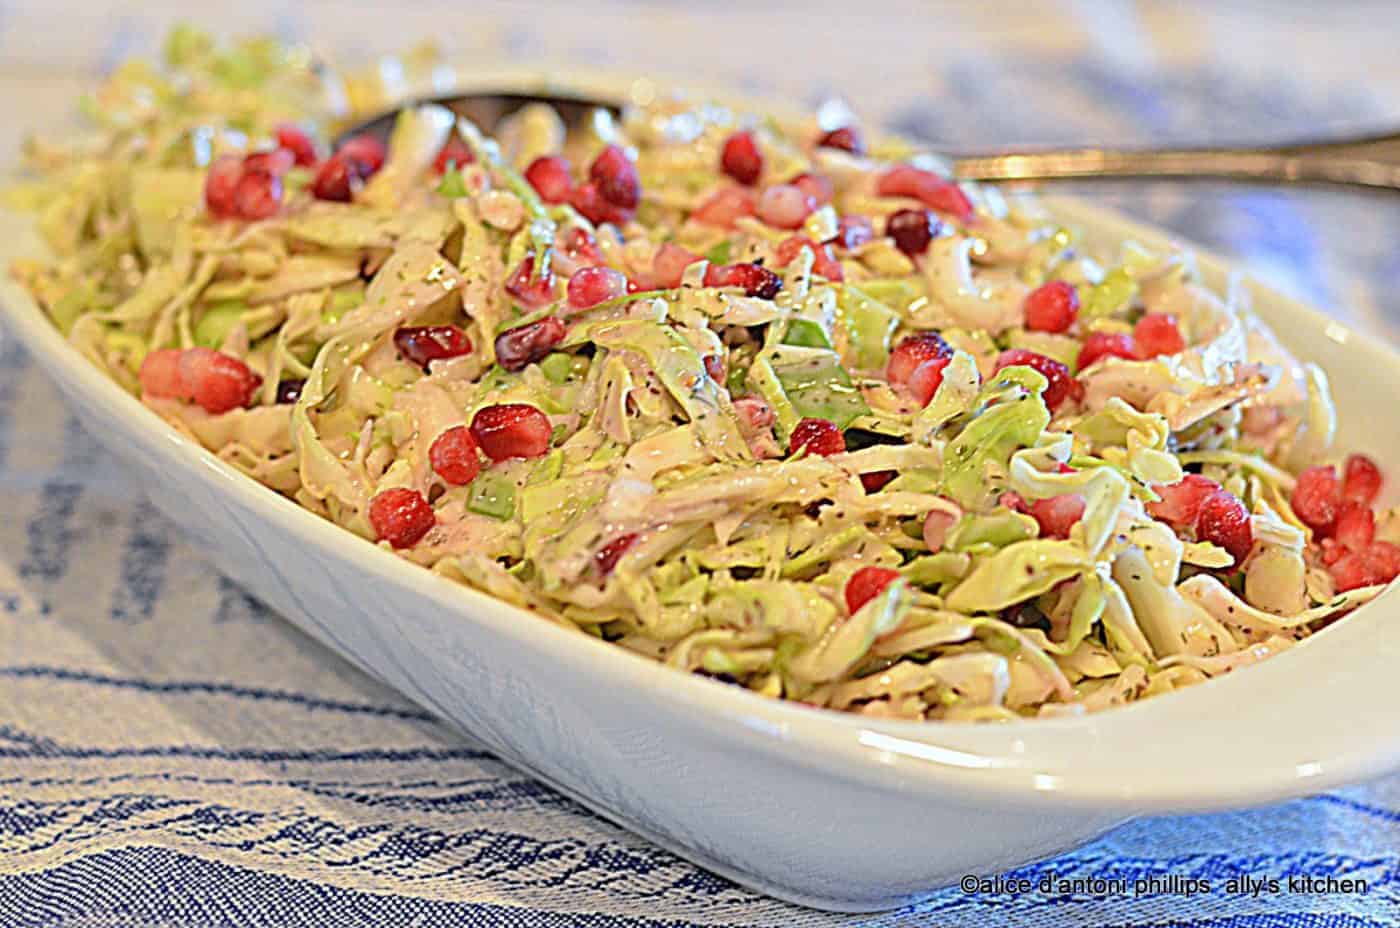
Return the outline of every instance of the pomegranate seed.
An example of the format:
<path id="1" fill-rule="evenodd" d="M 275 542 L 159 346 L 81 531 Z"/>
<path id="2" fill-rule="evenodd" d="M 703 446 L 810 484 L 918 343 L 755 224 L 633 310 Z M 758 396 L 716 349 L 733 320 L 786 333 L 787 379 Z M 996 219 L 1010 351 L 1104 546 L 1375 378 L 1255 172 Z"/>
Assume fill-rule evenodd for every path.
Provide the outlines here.
<path id="1" fill-rule="evenodd" d="M 440 150 L 435 158 L 433 167 L 437 174 L 443 174 L 451 167 L 458 169 L 474 162 L 474 153 L 464 140 L 454 131 Z"/>
<path id="2" fill-rule="evenodd" d="M 408 361 L 427 371 L 432 361 L 448 359 L 468 354 L 473 346 L 463 329 L 450 325 L 402 327 L 395 331 L 393 341 L 398 352 Z"/>
<path id="3" fill-rule="evenodd" d="M 277 127 L 275 134 L 276 142 L 280 148 L 290 151 L 294 157 L 294 161 L 297 166 L 307 167 L 314 166 L 320 159 L 314 142 L 309 134 L 294 124 L 285 123 Z"/>
<path id="4" fill-rule="evenodd" d="M 569 202 L 580 213 L 596 225 L 609 224 L 620 226 L 625 224 L 632 219 L 633 214 L 632 210 L 623 208 L 605 199 L 595 183 L 589 182 L 579 186 L 574 190 Z"/>
<path id="5" fill-rule="evenodd" d="M 1322 538 L 1320 544 L 1320 558 L 1323 564 L 1329 567 L 1334 564 L 1349 550 L 1332 538 Z"/>
<path id="6" fill-rule="evenodd" d="M 1089 334 L 1085 339 L 1078 355 L 1076 366 L 1078 371 L 1083 371 L 1102 357 L 1115 357 L 1131 360 L 1138 359 L 1137 348 L 1131 335 L 1095 332 Z"/>
<path id="7" fill-rule="evenodd" d="M 903 165 L 890 169 L 877 180 L 877 193 L 882 196 L 912 197 L 919 200 L 928 208 L 951 215 L 965 223 L 973 219 L 973 207 L 966 195 L 956 184 L 931 172 L 908 165 Z"/>
<path id="8" fill-rule="evenodd" d="M 795 176 L 786 183 L 797 188 L 811 197 L 818 207 L 829 204 L 834 197 L 835 192 L 831 181 L 823 175 L 805 172 Z"/>
<path id="9" fill-rule="evenodd" d="M 899 572 L 893 569 L 871 566 L 867 566 L 855 571 L 848 580 L 844 592 L 844 597 L 850 614 L 855 614 L 861 607 L 878 596 L 892 583 L 900 578 Z"/>
<path id="10" fill-rule="evenodd" d="M 1185 348 L 1185 341 L 1179 329 L 1176 317 L 1170 314 L 1158 313 L 1147 313 L 1139 320 L 1134 329 L 1133 337 L 1139 357 L 1144 359 L 1179 353 Z"/>
<path id="11" fill-rule="evenodd" d="M 1335 468 L 1329 465 L 1311 467 L 1299 474 L 1291 501 L 1295 513 L 1303 523 L 1321 534 L 1327 534 L 1335 520 L 1341 500 L 1341 485 L 1336 476 Z"/>
<path id="12" fill-rule="evenodd" d="M 611 573 L 622 556 L 635 544 L 639 537 L 637 533 L 628 533 L 614 538 L 602 546 L 594 555 L 595 564 L 600 574 L 606 576 Z"/>
<path id="13" fill-rule="evenodd" d="M 1372 583 L 1371 573 L 1362 554 L 1347 551 L 1328 568 L 1333 579 L 1335 590 L 1339 593 L 1371 585 Z"/>
<path id="14" fill-rule="evenodd" d="M 524 176 L 544 202 L 554 204 L 568 202 L 574 190 L 569 161 L 560 156 L 542 156 L 533 160 L 527 168 Z"/>
<path id="15" fill-rule="evenodd" d="M 209 348 L 197 347 L 184 350 L 179 357 L 179 375 L 181 383 L 189 398 L 210 414 L 221 414 L 237 408 L 246 407 L 253 399 L 263 380 L 240 360 Z"/>
<path id="16" fill-rule="evenodd" d="M 615 298 L 623 296 L 626 292 L 627 277 L 619 271 L 608 267 L 583 267 L 570 278 L 567 287 L 567 301 L 569 306 L 579 310 L 586 309 Z"/>
<path id="17" fill-rule="evenodd" d="M 181 349 L 171 349 L 149 351 L 144 358 L 139 373 L 139 379 L 142 391 L 152 397 L 170 399 L 189 399 L 189 393 L 184 384 L 180 368 Z"/>
<path id="18" fill-rule="evenodd" d="M 1400 547 L 1388 542 L 1374 541 L 1365 550 L 1363 557 L 1371 582 L 1380 584 L 1389 583 L 1400 575 Z"/>
<path id="19" fill-rule="evenodd" d="M 768 403 L 759 397 L 751 396 L 738 397 L 733 402 L 734 409 L 741 426 L 741 430 L 749 434 L 759 433 L 771 429 L 776 420 L 775 412 Z"/>
<path id="20" fill-rule="evenodd" d="M 835 129 L 825 133 L 819 139 L 817 143 L 819 147 L 832 148 L 846 151 L 858 155 L 862 155 L 867 151 L 861 132 L 855 127 L 846 126 Z"/>
<path id="21" fill-rule="evenodd" d="M 288 378 L 279 381 L 275 398 L 276 404 L 293 404 L 299 401 L 306 382 L 305 378 Z"/>
<path id="22" fill-rule="evenodd" d="M 951 514 L 942 510 L 931 510 L 926 516 L 923 524 L 922 535 L 925 543 L 931 553 L 937 553 L 943 546 L 948 531 L 956 521 L 955 517 Z"/>
<path id="23" fill-rule="evenodd" d="M 750 187 L 757 182 L 762 172 L 764 160 L 752 133 L 747 131 L 733 133 L 725 142 L 721 154 L 721 166 L 724 173 L 740 183 Z"/>
<path id="24" fill-rule="evenodd" d="M 608 145 L 593 161 L 589 170 L 590 180 L 596 185 L 602 198 L 612 204 L 626 210 L 636 209 L 640 201 L 641 189 L 640 179 L 636 166 L 627 156 L 623 149 L 616 145 Z"/>
<path id="25" fill-rule="evenodd" d="M 1333 525 L 1332 536 L 1335 541 L 1349 549 L 1359 551 L 1363 550 L 1370 545 L 1374 538 L 1375 526 L 1374 514 L 1366 504 L 1350 500 L 1343 500 L 1339 508 Z"/>
<path id="26" fill-rule="evenodd" d="M 580 227 L 574 227 L 564 234 L 561 245 L 565 255 L 577 264 L 590 265 L 597 265 L 604 263 L 604 258 L 595 238 L 586 230 Z"/>
<path id="27" fill-rule="evenodd" d="M 685 269 L 702 258 L 679 245 L 667 242 L 661 245 L 653 256 L 651 282 L 654 287 L 664 289 L 673 289 L 680 286 Z"/>
<path id="28" fill-rule="evenodd" d="M 736 220 L 742 217 L 755 215 L 755 198 L 751 191 L 741 187 L 724 187 L 712 194 L 692 212 L 691 218 L 700 223 L 726 229 L 733 228 Z"/>
<path id="29" fill-rule="evenodd" d="M 906 337 L 899 342 L 891 352 L 886 371 L 886 376 L 889 383 L 896 386 L 902 386 L 908 384 L 916 369 L 923 363 L 937 359 L 951 360 L 953 351 L 937 332 L 923 331 Z"/>
<path id="30" fill-rule="evenodd" d="M 998 504 L 1014 512 L 1025 514 L 1029 514 L 1029 506 L 1021 495 L 1013 491 L 1005 491 L 998 498 Z"/>
<path id="31" fill-rule="evenodd" d="M 1070 374 L 1068 367 L 1062 363 L 1046 356 L 1023 349 L 1013 349 L 1002 352 L 997 359 L 996 370 L 999 371 L 1007 367 L 1019 365 L 1028 366 L 1042 374 L 1049 381 L 1042 397 L 1050 411 L 1056 410 L 1066 399 L 1077 398 L 1082 394 L 1083 387 Z"/>
<path id="32" fill-rule="evenodd" d="M 1062 333 L 1068 330 L 1076 320 L 1080 305 L 1077 290 L 1066 281 L 1052 281 L 1039 286 L 1027 296 L 1023 307 L 1026 328 L 1035 331 Z"/>
<path id="33" fill-rule="evenodd" d="M 775 265 L 785 267 L 795 259 L 804 247 L 811 249 L 814 255 L 813 272 L 831 282 L 840 282 L 844 280 L 844 270 L 827 245 L 818 245 L 809 238 L 802 236 L 794 236 L 782 241 L 775 251 Z"/>
<path id="34" fill-rule="evenodd" d="M 383 141 L 369 134 L 360 134 L 349 139 L 340 145 L 335 153 L 362 166 L 361 176 L 366 177 L 375 173 L 382 167 L 387 157 L 387 149 Z"/>
<path id="35" fill-rule="evenodd" d="M 235 190 L 243 174 L 242 161 L 235 156 L 225 155 L 214 160 L 210 165 L 205 184 L 205 201 L 210 214 L 220 218 L 227 218 L 236 215 L 235 198 Z"/>
<path id="36" fill-rule="evenodd" d="M 726 265 L 710 265 L 706 270 L 703 282 L 707 287 L 743 287 L 747 296 L 770 300 L 774 298 L 781 289 L 782 281 L 774 272 L 758 264 L 752 263 L 741 263 Z"/>
<path id="37" fill-rule="evenodd" d="M 480 470 L 479 446 L 468 428 L 464 426 L 456 426 L 443 431 L 429 447 L 429 461 L 433 471 L 447 483 L 456 486 L 467 485 L 475 479 Z"/>
<path id="38" fill-rule="evenodd" d="M 796 186 L 789 184 L 779 184 L 767 188 L 760 194 L 755 207 L 756 215 L 765 223 L 776 228 L 793 229 L 800 227 L 805 220 L 816 208 L 816 202 L 814 198 Z"/>
<path id="39" fill-rule="evenodd" d="M 379 493 L 371 500 L 368 511 L 368 517 L 377 539 L 387 541 L 396 549 L 411 547 L 424 537 L 436 524 L 436 516 L 430 504 L 420 492 L 407 488 L 392 488 Z"/>
<path id="40" fill-rule="evenodd" d="M 1344 466 L 1342 486 L 1342 495 L 1345 499 L 1352 500 L 1368 505 L 1372 504 L 1379 494 L 1383 478 L 1380 470 L 1374 460 L 1364 454 L 1353 454 L 1347 457 Z"/>
<path id="41" fill-rule="evenodd" d="M 897 474 L 893 469 L 860 474 L 860 480 L 864 489 L 867 494 L 876 492 L 896 478 Z"/>
<path id="42" fill-rule="evenodd" d="M 804 418 L 794 427 L 789 440 L 789 454 L 796 454 L 805 447 L 809 454 L 824 456 L 845 452 L 846 448 L 844 436 L 834 423 L 826 419 L 812 418 Z"/>
<path id="43" fill-rule="evenodd" d="M 1034 501 L 1029 508 L 1029 513 L 1037 523 L 1042 537 L 1067 538 L 1073 525 L 1082 519 L 1086 506 L 1084 498 L 1077 494 L 1064 494 Z"/>
<path id="44" fill-rule="evenodd" d="M 494 344 L 498 363 L 507 371 L 517 371 L 544 358 L 565 337 L 567 330 L 565 323 L 557 317 L 551 316 L 507 331 L 496 337 Z"/>
<path id="45" fill-rule="evenodd" d="M 703 365 L 708 377 L 718 384 L 723 384 L 725 380 L 726 371 L 724 358 L 718 354 L 711 354 L 703 356 L 702 361 Z"/>
<path id="46" fill-rule="evenodd" d="M 475 414 L 469 429 L 486 455 L 495 461 L 517 458 L 532 458 L 541 456 L 548 452 L 552 432 L 552 428 L 546 415 L 536 407 L 527 404 L 513 403 L 484 407 Z"/>
<path id="47" fill-rule="evenodd" d="M 537 309 L 554 301 L 556 297 L 555 290 L 555 280 L 552 270 L 549 266 L 545 266 L 537 278 L 534 274 L 534 255 L 527 255 L 505 283 L 503 289 L 521 305 L 528 309 Z"/>
<path id="48" fill-rule="evenodd" d="M 853 250 L 873 240 L 874 236 L 873 225 L 867 217 L 859 215 L 850 215 L 839 218 L 837 234 L 829 243 L 848 250 Z"/>
<path id="49" fill-rule="evenodd" d="M 1170 485 L 1154 485 L 1153 489 L 1161 497 L 1160 501 L 1147 503 L 1145 507 L 1150 515 L 1175 527 L 1194 527 L 1198 520 L 1202 506 L 1206 499 L 1223 490 L 1217 482 L 1198 474 L 1186 474 L 1181 481 Z"/>
<path id="50" fill-rule="evenodd" d="M 1205 498 L 1201 505 L 1196 526 L 1196 534 L 1199 539 L 1213 543 L 1229 552 L 1237 565 L 1248 555 L 1253 543 L 1252 522 L 1248 511 L 1242 501 L 1227 491 L 1221 489 Z"/>
<path id="51" fill-rule="evenodd" d="M 289 150 L 279 148 L 274 150 L 251 153 L 244 157 L 242 166 L 244 174 L 261 172 L 280 177 L 292 168 L 295 163 L 295 154 Z"/>
<path id="52" fill-rule="evenodd" d="M 930 403 L 942 381 L 944 370 L 950 362 L 950 358 L 936 358 L 918 365 L 910 376 L 907 387 L 922 408 Z"/>
<path id="53" fill-rule="evenodd" d="M 280 208 L 283 191 L 282 181 L 278 175 L 259 170 L 249 170 L 244 172 L 238 182 L 234 192 L 235 213 L 241 218 L 249 220 L 263 220 L 276 215 Z"/>
<path id="54" fill-rule="evenodd" d="M 337 153 L 324 160 L 313 181 L 311 190 L 314 197 L 321 200 L 337 202 L 350 202 L 365 176 L 363 164 Z"/>
<path id="55" fill-rule="evenodd" d="M 885 229 L 886 235 L 892 238 L 897 248 L 911 258 L 922 255 L 939 232 L 940 224 L 932 212 L 928 210 L 910 209 L 900 209 L 886 219 Z"/>

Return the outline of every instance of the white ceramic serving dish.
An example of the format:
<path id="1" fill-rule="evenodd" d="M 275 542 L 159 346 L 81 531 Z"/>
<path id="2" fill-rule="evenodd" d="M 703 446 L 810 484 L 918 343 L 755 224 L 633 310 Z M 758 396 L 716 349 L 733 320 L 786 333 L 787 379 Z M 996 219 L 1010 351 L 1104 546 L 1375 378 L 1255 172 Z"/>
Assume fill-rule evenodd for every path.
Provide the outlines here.
<path id="1" fill-rule="evenodd" d="M 386 683 L 480 739 L 506 759 L 617 822 L 716 872 L 771 895 L 830 910 L 873 910 L 905 904 L 966 874 L 990 874 L 1079 845 L 1133 816 L 1258 805 L 1356 782 L 1400 767 L 1400 727 L 1395 724 L 1393 679 L 1400 661 L 1400 593 L 1393 589 L 1345 620 L 1264 664 L 1180 692 L 1093 716 L 989 725 L 879 721 L 769 700 L 738 688 L 679 673 L 585 635 L 568 631 L 424 570 L 310 514 L 230 468 L 173 430 L 69 347 L 21 287 L 4 278 L 0 290 L 8 328 L 55 380 L 84 424 L 145 486 L 154 505 L 198 540 L 215 565 L 302 628 Z M 1383 462 L 1400 462 L 1400 430 L 1389 427 L 1400 390 L 1400 357 L 1377 341 L 1263 287 L 1253 286 L 1256 306 L 1288 345 L 1330 371 L 1342 416 L 1341 446 L 1365 449 Z M 1104 244 L 1128 238 L 1159 246 L 1166 236 L 1082 204 L 1050 199 L 1052 212 Z M 40 250 L 29 218 L 0 212 L 0 265 Z M 1203 255 L 1201 266 L 1214 286 L 1223 286 L 1227 268 Z"/>

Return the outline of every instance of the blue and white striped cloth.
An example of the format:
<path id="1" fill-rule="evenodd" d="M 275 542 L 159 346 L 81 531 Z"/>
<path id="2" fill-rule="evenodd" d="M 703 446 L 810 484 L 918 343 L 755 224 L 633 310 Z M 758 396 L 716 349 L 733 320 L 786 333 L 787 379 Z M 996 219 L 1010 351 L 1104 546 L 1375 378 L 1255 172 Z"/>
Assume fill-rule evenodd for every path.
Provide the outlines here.
<path id="1" fill-rule="evenodd" d="M 157 926 L 640 926 L 1161 925 L 1346 928 L 1400 924 L 1400 778 L 1257 811 L 1134 823 L 1075 853 L 1022 870 L 1024 876 L 1209 879 L 1213 892 L 1197 896 L 968 895 L 949 889 L 915 910 L 863 917 L 816 913 L 758 897 L 621 831 L 505 765 L 314 644 L 227 581 L 138 496 L 90 437 L 76 427 L 51 386 L 14 345 L 0 342 L 0 924 L 3 928 Z M 1221 138 L 1372 116 L 1381 103 L 1365 93 L 1323 94 L 1273 74 L 1247 79 L 1212 65 L 1127 77 L 1103 55 L 1020 57 L 1013 67 L 970 50 L 933 63 L 928 82 L 882 104 L 894 126 L 946 139 Z M 1274 281 L 1393 338 L 1387 318 L 1400 318 L 1400 207 L 1386 198 L 1157 186 L 1113 189 L 1111 200 L 1247 261 Z M 1365 894 L 1288 894 L 1290 875 L 1365 879 Z M 1254 896 L 1226 893 L 1227 879 L 1277 877 L 1282 890 Z"/>

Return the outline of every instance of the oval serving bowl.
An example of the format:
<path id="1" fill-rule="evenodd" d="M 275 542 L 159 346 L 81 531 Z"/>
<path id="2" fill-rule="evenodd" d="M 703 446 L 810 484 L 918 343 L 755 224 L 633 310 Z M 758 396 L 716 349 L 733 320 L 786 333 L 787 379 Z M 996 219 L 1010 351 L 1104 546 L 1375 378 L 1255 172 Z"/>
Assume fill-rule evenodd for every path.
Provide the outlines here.
<path id="1" fill-rule="evenodd" d="M 159 510 L 199 541 L 215 565 L 297 625 L 384 682 L 482 740 L 501 757 L 624 826 L 711 870 L 777 897 L 829 910 L 864 911 L 901 906 L 967 874 L 989 874 L 1071 848 L 1134 816 L 1243 807 L 1317 792 L 1400 768 L 1400 728 L 1395 725 L 1389 681 L 1400 661 L 1400 593 L 1392 589 L 1344 620 L 1260 665 L 1177 692 L 1092 716 L 985 725 L 887 721 L 802 707 L 670 669 L 586 635 L 577 634 L 422 569 L 310 513 L 235 471 L 164 423 L 68 346 L 22 287 L 0 276 L 0 299 L 9 329 L 56 382 L 83 424 L 135 475 Z M 1383 462 L 1400 460 L 1400 431 L 1366 426 L 1388 420 L 1400 388 L 1400 357 L 1382 344 L 1262 286 L 1250 285 L 1256 309 L 1291 349 L 1329 371 L 1341 416 L 1340 446 L 1365 450 Z M 1072 200 L 1046 199 L 1053 216 L 1084 231 L 1090 248 L 1107 249 L 1127 238 L 1165 248 L 1168 236 Z M 42 250 L 29 217 L 0 212 L 0 266 Z M 1203 254 L 1199 265 L 1212 287 L 1224 288 L 1230 268 Z M 501 86 L 501 75 L 480 75 L 481 86 Z"/>

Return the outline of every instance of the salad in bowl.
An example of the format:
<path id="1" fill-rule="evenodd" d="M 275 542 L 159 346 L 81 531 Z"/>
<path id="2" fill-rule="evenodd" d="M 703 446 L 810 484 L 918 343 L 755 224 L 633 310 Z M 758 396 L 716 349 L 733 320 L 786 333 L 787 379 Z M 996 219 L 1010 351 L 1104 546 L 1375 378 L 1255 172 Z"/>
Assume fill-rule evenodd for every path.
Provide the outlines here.
<path id="1" fill-rule="evenodd" d="M 777 699 L 886 718 L 980 721 L 1096 712 L 1207 680 L 1283 651 L 1375 597 L 1400 571 L 1400 519 L 1378 505 L 1383 475 L 1373 459 L 1332 448 L 1336 417 L 1323 371 L 1293 358 L 1251 311 L 1241 287 L 1217 294 L 1203 284 L 1188 253 L 1151 251 L 1126 241 L 1117 254 L 1093 254 L 1033 201 L 950 181 L 938 159 L 902 141 L 873 137 L 847 116 L 790 122 L 674 95 L 568 127 L 546 105 L 526 106 L 488 133 L 438 105 L 405 108 L 387 140 L 364 134 L 331 143 L 337 126 L 386 102 L 365 78 L 343 79 L 297 52 L 260 40 L 222 48 L 186 29 L 169 41 L 164 66 L 123 65 L 88 102 L 95 133 L 74 144 L 30 141 L 27 177 L 6 199 L 35 210 L 51 256 L 10 267 L 75 348 L 174 426 L 239 471 L 384 549 L 586 636 Z"/>

